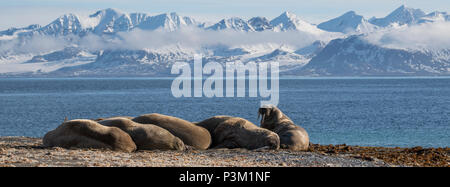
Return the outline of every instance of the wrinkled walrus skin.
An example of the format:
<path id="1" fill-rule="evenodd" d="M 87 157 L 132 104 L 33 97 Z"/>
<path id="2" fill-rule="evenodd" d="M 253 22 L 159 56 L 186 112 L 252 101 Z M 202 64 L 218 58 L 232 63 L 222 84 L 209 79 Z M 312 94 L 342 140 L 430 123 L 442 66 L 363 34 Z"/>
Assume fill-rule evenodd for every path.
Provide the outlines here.
<path id="1" fill-rule="evenodd" d="M 299 126 L 295 125 L 293 121 L 289 117 L 282 113 L 280 109 L 275 106 L 266 106 L 259 108 L 258 115 L 262 115 L 261 123 L 261 127 L 265 128 L 274 132 L 278 134 L 280 138 L 280 147 L 285 149 L 289 149 L 295 151 L 303 151 L 308 150 L 309 144 L 309 138 L 308 134 L 305 129 Z"/>
<path id="2" fill-rule="evenodd" d="M 51 147 L 57 147 L 72 148 L 72 147 L 81 148 L 111 149 L 116 151 L 131 152 L 135 151 L 137 147 L 130 136 L 125 132 L 118 128 L 114 127 L 107 127 L 100 124 L 94 121 L 90 120 L 71 120 L 63 123 L 54 130 L 50 131 L 44 136 L 43 141 L 44 146 Z"/>
<path id="3" fill-rule="evenodd" d="M 205 129 L 194 124 L 188 121 L 178 118 L 160 114 L 155 113 L 149 114 L 142 115 L 131 120 L 135 122 L 143 124 L 152 124 L 163 128 L 167 130 L 175 136 L 179 138 L 183 141 L 185 145 L 191 146 L 197 149 L 204 150 L 210 147 L 211 141 L 211 136 L 209 132 Z"/>
<path id="4" fill-rule="evenodd" d="M 250 150 L 255 149 L 266 147 L 273 149 L 278 149 L 280 144 L 279 138 L 277 134 L 266 129 L 261 128 L 255 125 L 249 121 L 242 118 L 227 116 L 216 116 L 195 124 L 209 130 L 213 139 L 212 148 L 245 148 Z"/>
<path id="5" fill-rule="evenodd" d="M 130 119 L 121 117 L 114 117 L 97 122 L 106 126 L 119 128 L 129 134 L 137 146 L 138 150 L 184 150 L 185 148 L 183 141 L 173 135 L 165 129 L 155 125 L 147 124 L 146 125 L 134 122 Z"/>
<path id="6" fill-rule="evenodd" d="M 130 120 L 134 118 L 135 117 L 125 116 L 114 116 L 112 117 L 102 118 L 90 119 L 97 122 L 108 119 L 115 118 L 123 118 L 130 119 Z"/>

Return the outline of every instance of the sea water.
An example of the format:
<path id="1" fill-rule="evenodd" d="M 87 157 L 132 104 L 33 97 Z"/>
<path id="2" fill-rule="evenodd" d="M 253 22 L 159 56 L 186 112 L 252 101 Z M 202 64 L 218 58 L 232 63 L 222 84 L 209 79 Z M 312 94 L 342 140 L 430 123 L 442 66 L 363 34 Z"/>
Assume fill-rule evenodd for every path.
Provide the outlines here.
<path id="1" fill-rule="evenodd" d="M 341 144 L 371 146 L 390 146 L 411 147 L 415 146 L 434 147 L 450 147 L 450 78 L 282 78 L 279 83 L 279 108 L 297 124 L 306 129 L 309 134 L 311 142 L 323 144 Z M 1 78 L 0 83 L 0 136 L 21 136 L 42 137 L 46 132 L 55 128 L 64 121 L 65 117 L 69 119 L 93 119 L 114 116 L 136 116 L 149 113 L 159 113 L 175 116 L 191 121 L 199 121 L 217 115 L 231 115 L 245 118 L 258 125 L 257 112 L 261 100 L 268 99 L 251 97 L 235 98 L 175 98 L 171 91 L 172 79 L 168 78 Z"/>

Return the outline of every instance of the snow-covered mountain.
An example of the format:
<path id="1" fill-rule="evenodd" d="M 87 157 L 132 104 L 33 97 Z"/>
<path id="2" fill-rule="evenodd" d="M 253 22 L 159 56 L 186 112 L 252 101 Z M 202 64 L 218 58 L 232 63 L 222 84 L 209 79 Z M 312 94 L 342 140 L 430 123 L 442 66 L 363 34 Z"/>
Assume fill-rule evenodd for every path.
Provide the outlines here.
<path id="1" fill-rule="evenodd" d="M 338 17 L 322 23 L 318 25 L 318 29 L 319 28 L 323 30 L 331 32 L 352 33 L 365 33 L 373 31 L 377 29 L 377 26 L 376 26 L 372 24 L 362 16 L 361 15 L 357 15 L 354 11 L 350 11 Z"/>
<path id="2" fill-rule="evenodd" d="M 293 14 L 289 12 L 282 13 L 282 14 L 271 21 L 270 20 L 270 25 L 272 25 L 274 31 L 300 31 L 308 33 L 317 34 L 323 33 L 324 31 L 319 29 L 314 25 L 303 20 L 294 14 Z"/>
<path id="3" fill-rule="evenodd" d="M 133 26 L 133 22 L 132 24 L 131 20 L 128 15 L 114 9 L 106 9 L 97 12 L 94 14 L 89 16 L 89 18 L 84 20 L 83 22 L 83 26 L 87 29 L 93 29 L 93 32 L 97 34 L 109 34 L 117 32 L 126 31 L 130 31 Z"/>
<path id="4" fill-rule="evenodd" d="M 129 31 L 133 28 L 133 24 L 129 18 L 129 15 L 120 12 L 120 11 L 113 9 L 104 9 L 97 12 L 87 17 L 81 17 L 77 15 L 73 14 L 68 14 L 61 16 L 49 24 L 41 28 L 34 30 L 31 34 L 56 35 L 69 35 L 71 34 L 76 35 L 83 36 L 91 32 L 97 34 L 109 34 L 124 31 Z"/>
<path id="5" fill-rule="evenodd" d="M 384 18 L 373 18 L 368 21 L 373 24 L 381 27 L 385 27 L 395 23 L 400 25 L 409 24 L 413 24 L 418 23 L 418 22 L 422 17 L 426 15 L 422 10 L 407 7 L 404 5 L 398 8 Z"/>
<path id="6" fill-rule="evenodd" d="M 450 50 L 442 50 L 438 52 L 415 50 L 408 50 L 387 48 L 372 44 L 366 40 L 360 34 L 343 39 L 337 39 L 332 41 L 306 65 L 299 72 L 290 72 L 299 75 L 322 76 L 384 76 L 407 75 L 432 75 L 441 74 L 450 75 Z"/>
<path id="7" fill-rule="evenodd" d="M 311 58 L 315 56 L 319 53 L 326 47 L 326 45 L 328 44 L 323 41 L 315 41 L 310 45 L 306 46 L 295 51 L 296 54 L 302 55 L 307 57 L 311 57 Z"/>
<path id="8" fill-rule="evenodd" d="M 35 63 L 46 62 L 59 61 L 68 59 L 72 59 L 85 57 L 89 57 L 93 56 L 89 52 L 76 47 L 67 47 L 62 50 L 49 53 L 48 54 L 40 55 L 33 56 L 33 58 L 25 63 Z"/>
<path id="9" fill-rule="evenodd" d="M 23 35 L 31 35 L 35 34 L 59 36 L 73 35 L 84 36 L 90 33 L 98 35 L 107 34 L 114 34 L 120 32 L 127 32 L 137 28 L 144 30 L 152 30 L 161 29 L 167 31 L 173 31 L 185 26 L 196 25 L 197 23 L 195 20 L 189 17 L 184 17 L 174 13 L 168 13 L 152 16 L 142 13 L 133 13 L 129 14 L 110 8 L 108 9 L 100 10 L 93 14 L 86 17 L 79 16 L 74 14 L 68 14 L 61 16 L 49 24 L 43 27 L 23 28 L 22 30 Z"/>
<path id="10" fill-rule="evenodd" d="M 185 17 L 181 16 L 176 13 L 166 13 L 160 15 L 147 17 L 135 27 L 138 28 L 145 30 L 151 30 L 162 29 L 166 31 L 174 31 L 182 27 L 191 26 L 191 25 L 195 26 L 197 23 L 195 20 L 189 17 Z"/>
<path id="11" fill-rule="evenodd" d="M 227 30 L 244 31 L 248 32 L 251 31 L 255 31 L 255 29 L 246 21 L 240 18 L 234 17 L 235 18 L 225 19 L 224 19 L 206 29 L 218 31 L 219 30 Z"/>
<path id="12" fill-rule="evenodd" d="M 235 17 L 228 19 L 224 19 L 206 29 L 213 30 L 223 30 L 227 29 L 230 30 L 250 32 L 261 31 L 272 31 L 276 32 L 293 31 L 299 31 L 311 34 L 320 34 L 325 32 L 314 25 L 303 20 L 299 17 L 289 12 L 284 12 L 279 16 L 270 21 L 264 17 L 253 17 L 247 21 L 241 18 Z"/>
<path id="13" fill-rule="evenodd" d="M 441 22 L 450 21 L 450 15 L 445 12 L 440 12 L 436 11 L 431 13 L 430 13 L 420 18 L 421 19 L 417 22 L 420 23 L 424 23 L 437 22 Z"/>
<path id="14" fill-rule="evenodd" d="M 273 27 L 270 23 L 270 22 L 267 18 L 263 17 L 253 17 L 248 21 L 249 25 L 251 25 L 255 31 L 263 31 L 272 30 L 273 28 Z"/>
<path id="15" fill-rule="evenodd" d="M 76 66 L 65 67 L 57 70 L 50 73 L 51 76 L 128 76 L 132 75 L 137 76 L 166 76 L 170 74 L 171 65 L 178 61 L 185 61 L 187 56 L 193 56 L 193 55 L 178 51 L 160 52 L 148 50 L 107 50 L 101 52 L 93 62 Z"/>
<path id="16" fill-rule="evenodd" d="M 0 41 L 3 40 L 10 40 L 18 38 L 22 33 L 27 33 L 31 32 L 40 28 L 42 26 L 35 24 L 22 28 L 12 28 L 2 31 L 0 31 Z"/>
<path id="17" fill-rule="evenodd" d="M 445 12 L 434 12 L 427 14 L 420 10 L 402 6 L 383 18 L 375 18 L 368 20 L 352 11 L 318 25 L 312 24 L 289 12 L 285 12 L 271 20 L 264 17 L 254 17 L 248 20 L 236 17 L 221 20 L 216 23 L 208 24 L 174 13 L 151 15 L 144 13 L 125 13 L 115 9 L 104 9 L 87 16 L 68 14 L 59 17 L 46 26 L 32 25 L 22 28 L 13 28 L 0 32 L 0 76 L 170 76 L 170 69 L 173 64 L 180 61 L 192 63 L 194 54 L 204 54 L 204 62 L 216 62 L 224 64 L 228 62 L 280 62 L 281 75 L 320 76 L 364 76 L 405 75 L 450 75 L 450 49 L 445 42 L 450 40 L 445 29 L 450 20 L 449 14 Z M 411 27 L 416 35 L 425 36 L 407 41 L 409 37 L 403 37 Z M 436 33 L 437 37 L 424 37 L 429 33 Z M 443 30 L 428 32 L 430 28 Z M 431 47 L 433 43 L 439 43 L 438 47 Z M 431 38 L 429 42 L 420 38 Z M 429 24 L 438 25 L 431 28 Z M 427 31 L 422 33 L 424 27 Z"/>
<path id="18" fill-rule="evenodd" d="M 66 35 L 73 34 L 77 35 L 82 34 L 86 34 L 87 30 L 88 29 L 84 28 L 78 16 L 74 14 L 67 14 L 58 18 L 51 23 L 35 31 L 38 32 L 36 33 L 47 35 Z"/>

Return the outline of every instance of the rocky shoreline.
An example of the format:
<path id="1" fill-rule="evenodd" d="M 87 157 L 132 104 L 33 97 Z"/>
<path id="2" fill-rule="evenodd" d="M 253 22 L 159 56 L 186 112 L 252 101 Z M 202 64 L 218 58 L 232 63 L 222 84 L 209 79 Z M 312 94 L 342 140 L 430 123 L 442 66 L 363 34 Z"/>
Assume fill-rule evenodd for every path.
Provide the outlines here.
<path id="1" fill-rule="evenodd" d="M 401 166 L 424 167 L 450 167 L 450 148 L 429 148 L 425 149 L 420 147 L 408 148 L 366 147 L 341 145 L 327 145 L 311 144 L 309 151 L 305 152 L 298 152 L 286 150 L 267 150 L 263 149 L 257 150 L 233 149 L 192 150 L 178 151 L 139 151 L 131 153 L 116 152 L 108 150 L 80 149 L 47 148 L 43 147 L 41 138 L 18 137 L 0 137 L 0 167 L 64 167 L 68 166 L 109 167 L 214 167 L 335 167 L 396 167 Z"/>

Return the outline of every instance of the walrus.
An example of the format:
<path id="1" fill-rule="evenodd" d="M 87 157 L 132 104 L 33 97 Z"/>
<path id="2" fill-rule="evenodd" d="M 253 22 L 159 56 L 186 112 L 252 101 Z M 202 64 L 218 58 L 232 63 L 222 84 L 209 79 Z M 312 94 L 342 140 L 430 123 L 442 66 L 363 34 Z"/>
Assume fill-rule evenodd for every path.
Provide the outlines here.
<path id="1" fill-rule="evenodd" d="M 97 122 L 104 120 L 114 118 L 123 118 L 130 119 L 130 120 L 134 118 L 135 117 L 125 116 L 115 116 L 106 118 L 102 118 L 90 119 Z"/>
<path id="2" fill-rule="evenodd" d="M 295 125 L 293 121 L 289 117 L 282 113 L 280 109 L 275 106 L 264 106 L 258 109 L 258 119 L 261 115 L 261 127 L 272 131 L 278 134 L 280 138 L 280 147 L 284 149 L 288 149 L 296 151 L 304 151 L 308 149 L 309 145 L 309 138 L 308 134 L 305 129 L 299 126 Z"/>
<path id="3" fill-rule="evenodd" d="M 265 147 L 272 149 L 278 149 L 280 142 L 279 138 L 277 134 L 266 129 L 261 128 L 255 125 L 249 121 L 242 118 L 237 117 L 225 116 L 216 116 L 197 123 L 195 124 L 208 130 L 212 137 L 213 141 L 211 147 L 214 148 L 245 148 L 250 150 Z"/>
<path id="4" fill-rule="evenodd" d="M 131 119 L 135 122 L 143 124 L 152 124 L 163 128 L 167 130 L 175 136 L 179 138 L 183 141 L 185 145 L 191 146 L 197 149 L 204 150 L 210 146 L 211 142 L 211 136 L 209 132 L 205 129 L 194 124 L 190 122 L 176 117 L 170 116 L 154 113 L 150 114 L 147 114 Z"/>
<path id="5" fill-rule="evenodd" d="M 130 119 L 121 117 L 113 117 L 115 118 L 110 118 L 99 121 L 100 124 L 111 127 L 116 127 L 128 133 L 136 144 L 138 150 L 184 150 L 185 148 L 183 141 L 173 135 L 165 129 L 155 125 L 147 124 L 146 125 L 134 122 Z"/>
<path id="6" fill-rule="evenodd" d="M 43 141 L 44 146 L 49 147 L 55 147 L 72 148 L 70 147 L 83 148 L 109 149 L 117 151 L 130 152 L 135 151 L 137 147 L 130 136 L 125 132 L 118 128 L 114 127 L 107 127 L 100 124 L 94 121 L 90 120 L 81 120 L 73 120 L 64 122 L 54 130 L 50 131 L 44 136 Z"/>

